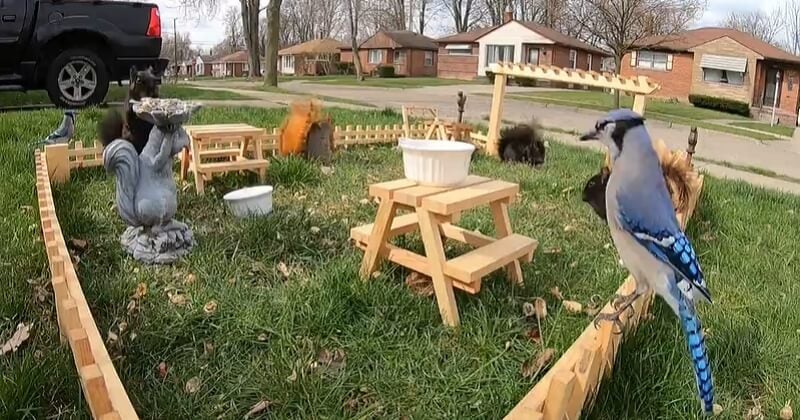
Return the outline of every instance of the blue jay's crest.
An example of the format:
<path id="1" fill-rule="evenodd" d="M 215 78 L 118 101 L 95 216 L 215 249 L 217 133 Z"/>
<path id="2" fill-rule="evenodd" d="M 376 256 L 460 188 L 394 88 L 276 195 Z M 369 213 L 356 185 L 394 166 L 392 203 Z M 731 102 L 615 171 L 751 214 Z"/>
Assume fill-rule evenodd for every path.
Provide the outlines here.
<path id="1" fill-rule="evenodd" d="M 644 117 L 634 111 L 627 109 L 618 109 L 610 111 L 606 116 L 601 118 L 597 121 L 593 130 L 581 136 L 580 140 L 584 141 L 589 140 L 599 140 L 609 148 L 612 158 L 616 158 L 623 149 L 625 134 L 632 128 L 644 125 Z"/>

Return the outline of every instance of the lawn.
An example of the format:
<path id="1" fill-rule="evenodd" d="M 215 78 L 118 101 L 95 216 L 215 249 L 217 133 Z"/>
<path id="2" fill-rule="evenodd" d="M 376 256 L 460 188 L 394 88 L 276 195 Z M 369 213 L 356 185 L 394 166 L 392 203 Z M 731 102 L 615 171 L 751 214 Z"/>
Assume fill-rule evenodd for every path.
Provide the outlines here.
<path id="1" fill-rule="evenodd" d="M 786 137 L 792 137 L 794 133 L 794 127 L 779 125 L 769 126 L 771 125 L 767 123 L 755 122 L 733 122 L 729 124 L 732 125 L 752 129 L 773 133 L 779 135 Z"/>
<path id="2" fill-rule="evenodd" d="M 414 88 L 457 85 L 470 84 L 477 82 L 448 79 L 444 79 L 433 77 L 408 77 L 386 78 L 368 77 L 363 81 L 359 81 L 353 76 L 332 76 L 330 77 L 300 79 L 307 83 L 311 83 L 333 85 L 344 85 L 403 89 Z"/>
<path id="3" fill-rule="evenodd" d="M 227 100 L 252 99 L 233 92 L 203 89 L 183 85 L 165 84 L 161 85 L 160 91 L 161 97 L 177 97 L 187 99 Z M 42 90 L 25 92 L 0 92 L 0 107 L 51 104 L 46 92 Z M 119 86 L 113 83 L 109 88 L 106 98 L 106 102 L 124 102 L 128 90 L 128 86 Z"/>
<path id="4" fill-rule="evenodd" d="M 76 269 L 102 335 L 112 331 L 118 338 L 107 343 L 122 380 L 142 419 L 240 418 L 261 399 L 273 402 L 265 418 L 501 418 L 538 380 L 521 376 L 520 367 L 547 346 L 563 352 L 590 321 L 585 315 L 568 315 L 548 291 L 556 285 L 569 300 L 607 300 L 625 277 L 605 227 L 580 199 L 580 187 L 602 162 L 600 154 L 551 142 L 546 165 L 538 171 L 476 155 L 472 172 L 521 184 L 521 196 L 510 212 L 515 230 L 541 241 L 533 264 L 523 264 L 525 286 L 511 286 L 499 272 L 475 296 L 456 293 L 463 326 L 456 331 L 443 328 L 434 299 L 416 296 L 403 283 L 405 272 L 386 264 L 377 278 L 362 283 L 356 275 L 362 253 L 347 243 L 350 227 L 373 220 L 377 206 L 365 199 L 369 183 L 402 177 L 401 152 L 389 147 L 353 148 L 336 153 L 331 176 L 303 160 L 275 158 L 269 168 L 269 184 L 276 186 L 274 215 L 264 219 L 235 220 L 224 210 L 221 198 L 225 192 L 257 182 L 252 176 L 231 175 L 215 179 L 202 197 L 180 186 L 178 218 L 191 225 L 200 244 L 185 261 L 172 267 L 144 267 L 125 256 L 117 240 L 124 227 L 113 209 L 114 181 L 99 168 L 76 171 L 67 185 L 53 187 L 58 214 L 66 239 L 81 238 L 91 243 Z M 756 399 L 767 416 L 774 417 L 783 403 L 800 395 L 800 330 L 800 282 L 795 240 L 800 233 L 800 198 L 759 189 L 743 184 L 707 178 L 704 194 L 689 231 L 704 265 L 716 304 L 700 306 L 724 419 L 741 419 Z M 36 208 L 31 141 L 46 135 L 60 120 L 57 110 L 0 114 L 0 211 L 5 229 L 0 230 L 3 282 L 0 304 L 0 343 L 18 322 L 35 323 L 31 339 L 18 352 L 0 359 L 0 418 L 87 418 L 69 349 L 59 343 L 52 297 L 36 292 L 50 282 Z M 676 419 L 699 418 L 689 358 L 675 317 L 659 301 L 650 320 L 624 346 L 612 379 L 604 384 L 589 419 L 650 418 Z M 199 113 L 193 123 L 245 122 L 270 127 L 282 121 L 284 110 L 208 108 Z M 536 324 L 522 318 L 522 304 L 540 296 L 548 301 L 551 313 L 541 324 L 542 345 L 527 337 Z M 396 113 L 330 110 L 337 124 L 400 123 Z M 463 214 L 463 226 L 492 233 L 491 213 L 483 210 Z M 91 141 L 100 110 L 83 112 L 77 137 Z M 140 282 L 148 286 L 148 294 L 129 311 L 131 297 Z M 344 363 L 326 363 L 321 354 L 342 350 Z M 196 376 L 202 381 L 198 393 L 186 393 L 185 383 Z M 422 252 L 421 240 L 412 235 L 401 243 Z M 175 305 L 166 294 L 184 292 L 187 304 Z M 202 307 L 213 299 L 219 308 L 207 315 Z M 277 268 L 285 263 L 288 277 Z M 163 361 L 167 375 L 158 371 Z"/>
<path id="5" fill-rule="evenodd" d="M 668 102 L 652 99 L 647 102 L 645 113 L 649 118 L 693 126 L 729 133 L 760 140 L 776 140 L 781 139 L 767 133 L 760 133 L 736 128 L 726 124 L 707 122 L 711 120 L 740 120 L 744 122 L 752 122 L 748 117 L 695 107 L 689 104 Z M 539 91 L 528 93 L 509 94 L 508 97 L 512 98 L 552 104 L 570 106 L 605 111 L 613 108 L 613 95 L 597 91 L 565 91 Z M 620 106 L 630 108 L 634 98 L 627 96 L 621 96 Z"/>
<path id="6" fill-rule="evenodd" d="M 316 98 L 326 102 L 347 104 L 359 106 L 367 108 L 375 108 L 375 105 L 370 103 L 346 98 L 342 98 L 324 95 L 310 95 L 305 92 L 299 92 L 279 87 L 260 85 L 255 85 L 249 89 L 273 93 L 281 93 L 291 95 L 307 96 Z"/>

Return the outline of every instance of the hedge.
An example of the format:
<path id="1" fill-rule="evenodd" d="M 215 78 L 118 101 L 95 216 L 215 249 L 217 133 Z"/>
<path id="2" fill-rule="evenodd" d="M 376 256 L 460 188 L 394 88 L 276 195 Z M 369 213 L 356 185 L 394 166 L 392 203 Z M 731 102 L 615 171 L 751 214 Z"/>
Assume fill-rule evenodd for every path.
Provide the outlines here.
<path id="1" fill-rule="evenodd" d="M 697 107 L 710 109 L 750 117 L 750 107 L 747 103 L 740 101 L 725 98 L 702 95 L 689 95 L 689 102 Z"/>

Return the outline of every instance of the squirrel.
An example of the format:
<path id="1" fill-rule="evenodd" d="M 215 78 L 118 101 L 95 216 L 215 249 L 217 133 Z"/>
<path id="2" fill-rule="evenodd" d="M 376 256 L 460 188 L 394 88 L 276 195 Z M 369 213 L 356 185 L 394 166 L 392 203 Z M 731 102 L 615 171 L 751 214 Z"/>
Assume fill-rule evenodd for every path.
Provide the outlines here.
<path id="1" fill-rule="evenodd" d="M 517 162 L 526 163 L 533 166 L 539 166 L 543 164 L 545 160 L 546 149 L 544 142 L 541 137 L 541 129 L 535 121 L 530 124 L 522 124 L 501 130 L 501 133 L 498 146 L 498 153 L 502 161 L 507 162 Z"/>
<path id="2" fill-rule="evenodd" d="M 154 124 L 138 118 L 133 111 L 130 100 L 138 100 L 147 97 L 158 98 L 159 94 L 158 76 L 153 73 L 153 68 L 149 67 L 144 70 L 138 70 L 135 66 L 130 69 L 129 88 L 122 109 L 111 109 L 100 122 L 98 129 L 100 140 L 104 147 L 116 139 L 122 138 L 132 143 L 138 154 L 142 153 Z"/>

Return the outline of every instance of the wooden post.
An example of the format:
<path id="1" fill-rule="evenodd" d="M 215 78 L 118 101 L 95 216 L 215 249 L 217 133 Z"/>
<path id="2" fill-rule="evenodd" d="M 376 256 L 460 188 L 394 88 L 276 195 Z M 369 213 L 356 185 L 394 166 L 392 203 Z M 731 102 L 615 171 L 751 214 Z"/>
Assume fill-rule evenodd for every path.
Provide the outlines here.
<path id="1" fill-rule="evenodd" d="M 463 117 L 464 109 L 466 101 L 466 95 L 462 92 L 464 91 L 459 91 L 458 94 L 458 98 L 457 102 L 458 108 L 458 122 L 459 124 L 463 122 Z"/>
<path id="2" fill-rule="evenodd" d="M 643 116 L 644 116 L 645 112 L 646 104 L 646 96 L 642 94 L 635 94 L 634 99 L 632 110 Z"/>
<path id="3" fill-rule="evenodd" d="M 562 371 L 554 374 L 550 383 L 550 387 L 543 408 L 544 420 L 560 420 L 565 418 L 565 412 L 576 382 L 575 374 L 571 372 L 566 372 Z"/>
<path id="4" fill-rule="evenodd" d="M 692 165 L 693 157 L 698 140 L 698 132 L 696 126 L 691 126 L 690 132 L 688 140 L 687 155 L 687 160 L 690 165 Z"/>
<path id="5" fill-rule="evenodd" d="M 501 122 L 503 107 L 503 101 L 506 89 L 507 77 L 505 74 L 495 74 L 494 86 L 488 131 L 487 138 L 486 151 L 489 155 L 498 156 L 497 144 L 499 137 Z"/>
<path id="6" fill-rule="evenodd" d="M 67 182 L 69 179 L 70 174 L 68 148 L 68 144 L 59 144 L 55 145 L 49 145 L 45 146 L 45 157 L 49 176 L 51 181 L 58 183 Z"/>

